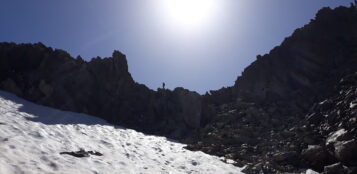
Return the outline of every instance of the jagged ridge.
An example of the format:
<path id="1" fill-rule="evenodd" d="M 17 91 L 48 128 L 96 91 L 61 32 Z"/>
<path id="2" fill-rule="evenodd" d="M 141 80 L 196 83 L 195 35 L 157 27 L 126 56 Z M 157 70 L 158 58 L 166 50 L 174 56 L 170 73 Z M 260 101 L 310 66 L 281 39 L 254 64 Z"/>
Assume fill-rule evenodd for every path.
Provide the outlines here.
<path id="1" fill-rule="evenodd" d="M 40 104 L 64 110 L 84 113 L 94 115 L 103 118 L 112 123 L 121 125 L 151 133 L 170 136 L 178 138 L 186 133 L 191 129 L 199 127 L 201 119 L 201 97 L 197 93 L 186 90 L 182 88 L 177 88 L 173 91 L 161 89 L 157 92 L 151 90 L 144 85 L 134 82 L 128 70 L 127 61 L 124 55 L 118 51 L 114 51 L 113 56 L 108 58 L 103 58 L 97 57 L 88 62 L 84 61 L 81 57 L 73 58 L 65 51 L 49 48 L 40 43 L 34 44 L 26 44 L 0 43 L 0 89 L 6 90 L 26 99 Z"/>
<path id="2" fill-rule="evenodd" d="M 342 171 L 356 172 L 355 163 L 352 158 L 348 157 L 349 161 L 337 159 L 330 156 L 331 160 L 320 156 L 324 154 L 323 148 L 319 148 L 311 153 L 301 153 L 308 151 L 308 147 L 320 147 L 327 135 L 317 134 L 315 128 L 307 129 L 318 125 L 311 125 L 305 121 L 305 115 L 314 103 L 318 103 L 336 93 L 336 87 L 342 77 L 357 73 L 357 13 L 356 6 L 354 5 L 349 8 L 339 7 L 335 9 L 325 8 L 321 9 L 313 20 L 308 24 L 294 32 L 292 36 L 285 39 L 283 43 L 264 56 L 258 56 L 256 61 L 246 68 L 233 87 L 225 88 L 204 96 L 215 109 L 217 113 L 207 125 L 191 137 L 186 139 L 189 149 L 198 150 L 235 160 L 239 166 L 249 164 L 245 171 L 247 173 L 269 173 L 302 172 L 304 168 L 311 167 L 319 171 L 324 171 L 324 166 L 337 162 L 343 162 L 335 165 Z M 330 130 L 327 134 L 339 129 L 338 125 L 344 126 L 347 119 L 357 119 L 355 113 L 347 110 L 345 106 L 340 108 L 338 117 L 334 118 L 337 114 L 331 115 L 334 121 L 326 126 L 320 116 L 321 125 Z M 349 151 L 356 151 L 356 139 L 350 138 Z M 348 134 L 353 134 L 356 138 L 356 131 L 346 128 Z M 342 165 L 347 165 L 350 169 L 343 169 Z M 330 114 L 338 111 L 324 111 Z M 345 98 L 343 92 L 339 98 Z M 343 124 L 338 120 L 345 120 Z M 335 108 L 334 104 L 328 106 Z"/>

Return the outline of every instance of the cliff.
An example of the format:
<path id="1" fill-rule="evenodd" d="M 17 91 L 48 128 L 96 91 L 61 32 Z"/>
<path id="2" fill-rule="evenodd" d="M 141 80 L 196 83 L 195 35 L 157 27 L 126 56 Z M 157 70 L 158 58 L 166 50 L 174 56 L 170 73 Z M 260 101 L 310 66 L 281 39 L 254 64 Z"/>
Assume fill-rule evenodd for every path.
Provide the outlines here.
<path id="1" fill-rule="evenodd" d="M 235 95 L 240 97 L 249 96 L 252 100 L 266 103 L 275 102 L 281 100 L 290 102 L 294 101 L 299 109 L 307 110 L 311 103 L 330 92 L 333 86 L 341 77 L 356 70 L 357 40 L 357 14 L 354 8 L 339 7 L 333 10 L 329 8 L 324 8 L 319 11 L 314 19 L 308 24 L 301 28 L 296 30 L 292 35 L 284 40 L 281 45 L 276 47 L 270 51 L 270 53 L 262 56 L 258 55 L 256 60 L 242 72 L 242 76 L 238 77 L 232 90 Z"/>
<path id="2" fill-rule="evenodd" d="M 207 124 L 193 135 L 184 140 L 189 144 L 187 148 L 193 150 L 201 150 L 207 153 L 234 160 L 238 166 L 248 165 L 244 173 L 301 173 L 308 167 L 325 174 L 340 173 L 357 173 L 355 156 L 349 154 L 357 151 L 356 119 L 357 119 L 355 103 L 356 95 L 355 86 L 357 67 L 357 7 L 353 4 L 350 8 L 344 7 L 339 7 L 335 9 L 325 8 L 321 9 L 310 23 L 297 30 L 280 45 L 271 50 L 269 54 L 257 56 L 257 60 L 245 69 L 241 76 L 237 78 L 234 86 L 215 91 L 205 95 L 204 100 L 213 107 L 216 113 Z"/>
<path id="3" fill-rule="evenodd" d="M 30 101 L 44 105 L 64 110 L 89 114 L 103 118 L 111 123 L 118 124 L 146 132 L 169 136 L 173 135 L 177 136 L 181 136 L 190 129 L 198 128 L 200 125 L 201 111 L 201 98 L 199 94 L 186 90 L 182 88 L 178 88 L 173 91 L 167 90 L 160 90 L 156 92 L 143 85 L 134 82 L 128 70 L 126 57 L 118 51 L 114 51 L 112 57 L 104 58 L 97 57 L 88 62 L 84 61 L 81 57 L 73 58 L 67 53 L 61 50 L 54 50 L 40 43 L 34 44 L 26 44 L 0 43 L 0 88 L 13 93 Z"/>

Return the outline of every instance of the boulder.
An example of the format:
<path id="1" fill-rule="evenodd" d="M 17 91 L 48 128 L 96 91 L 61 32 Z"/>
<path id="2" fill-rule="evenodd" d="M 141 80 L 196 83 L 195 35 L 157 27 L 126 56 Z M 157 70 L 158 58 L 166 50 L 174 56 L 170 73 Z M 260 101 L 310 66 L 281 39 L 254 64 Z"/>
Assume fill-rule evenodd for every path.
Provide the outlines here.
<path id="1" fill-rule="evenodd" d="M 337 160 L 342 162 L 349 163 L 357 160 L 357 141 L 354 137 L 353 139 L 353 134 L 344 129 L 339 129 L 339 130 L 331 134 L 326 140 L 326 146 L 330 154 L 334 156 Z"/>
<path id="2" fill-rule="evenodd" d="M 298 160 L 298 157 L 297 152 L 291 151 L 289 152 L 281 152 L 274 154 L 272 158 L 275 160 L 273 161 L 279 162 L 292 163 Z"/>
<path id="3" fill-rule="evenodd" d="M 342 128 L 343 129 L 340 129 L 331 134 L 326 140 L 326 146 L 328 146 L 332 145 L 337 142 L 340 141 L 348 140 L 352 138 L 353 137 L 351 133 L 348 133 L 348 131 Z"/>
<path id="4" fill-rule="evenodd" d="M 103 154 L 99 152 L 95 151 L 86 151 L 83 149 L 78 150 L 80 151 L 64 152 L 60 152 L 61 155 L 70 155 L 78 158 L 89 157 L 91 155 L 99 156 L 103 156 Z"/>
<path id="5" fill-rule="evenodd" d="M 324 172 L 321 174 L 347 174 L 348 172 L 348 171 L 347 167 L 344 166 L 340 163 L 334 163 L 336 164 L 329 165 L 324 167 Z"/>
<path id="6" fill-rule="evenodd" d="M 307 171 L 306 169 L 306 174 L 319 174 L 319 173 L 313 170 L 309 169 Z"/>
<path id="7" fill-rule="evenodd" d="M 357 140 L 355 139 L 351 139 L 353 140 L 345 141 L 340 141 L 334 144 L 334 156 L 340 161 L 345 163 L 349 163 L 356 162 L 357 160 Z"/>
<path id="8" fill-rule="evenodd" d="M 324 118 L 322 114 L 318 113 L 311 113 L 313 114 L 309 114 L 306 119 L 310 124 L 317 124 L 321 122 Z"/>
<path id="9" fill-rule="evenodd" d="M 328 153 L 324 148 L 324 147 L 317 145 L 309 145 L 308 148 L 303 150 L 301 156 L 302 154 L 302 158 L 306 160 L 311 167 L 318 170 L 322 170 L 324 166 L 328 161 Z"/>

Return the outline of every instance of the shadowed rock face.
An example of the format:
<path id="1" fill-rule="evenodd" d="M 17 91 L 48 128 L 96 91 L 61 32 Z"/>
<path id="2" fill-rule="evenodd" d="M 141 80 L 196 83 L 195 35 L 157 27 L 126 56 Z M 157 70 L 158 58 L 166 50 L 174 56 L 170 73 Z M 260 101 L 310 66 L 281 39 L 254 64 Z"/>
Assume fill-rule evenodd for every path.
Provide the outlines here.
<path id="1" fill-rule="evenodd" d="M 306 109 L 316 96 L 322 95 L 330 91 L 332 86 L 321 86 L 320 84 L 325 81 L 336 81 L 343 76 L 340 75 L 351 71 L 352 64 L 356 65 L 357 29 L 356 17 L 357 19 L 356 9 L 340 7 L 333 10 L 326 8 L 321 9 L 314 19 L 307 25 L 295 31 L 291 37 L 285 39 L 281 45 L 270 51 L 270 53 L 262 56 L 257 56 L 257 60 L 245 69 L 241 76 L 237 79 L 233 89 L 234 93 L 238 96 L 248 96 L 255 101 L 260 101 L 266 103 L 279 100 L 295 100 L 297 104 L 300 108 Z"/>
<path id="2" fill-rule="evenodd" d="M 213 107 L 216 113 L 206 125 L 190 137 L 185 139 L 188 149 L 197 150 L 234 160 L 238 166 L 248 165 L 244 172 L 253 174 L 260 173 L 301 173 L 308 167 L 318 171 L 343 170 L 347 169 L 350 173 L 357 172 L 355 155 L 357 150 L 356 115 L 356 103 L 357 41 L 357 10 L 355 5 L 349 8 L 341 7 L 334 9 L 325 8 L 319 11 L 315 19 L 308 24 L 294 32 L 291 37 L 286 38 L 282 44 L 263 56 L 258 56 L 256 61 L 246 68 L 233 87 L 224 88 L 203 96 L 204 100 Z M 350 137 L 326 143 L 330 135 L 341 129 L 345 130 Z M 340 161 L 340 165 L 332 165 Z"/>
<path id="3" fill-rule="evenodd" d="M 94 58 L 89 62 L 83 61 L 79 56 L 76 60 L 63 51 L 46 47 L 41 44 L 26 44 L 0 43 L 0 89 L 9 91 L 31 101 L 60 109 L 86 113 L 103 118 L 111 122 L 146 132 L 178 138 L 190 144 L 188 148 L 194 150 L 200 150 L 237 161 L 236 165 L 244 165 L 249 163 L 245 173 L 268 173 L 301 172 L 303 168 L 309 167 L 309 159 L 319 163 L 310 163 L 310 167 L 321 171 L 344 170 L 346 166 L 354 170 L 356 159 L 347 152 L 356 150 L 356 106 L 355 98 L 344 98 L 351 95 L 351 90 L 342 90 L 330 103 L 323 104 L 319 110 L 312 106 L 336 94 L 335 85 L 339 86 L 341 77 L 350 77 L 354 80 L 348 87 L 355 90 L 355 72 L 357 72 L 357 10 L 355 5 L 349 8 L 340 7 L 333 10 L 326 8 L 322 9 L 310 23 L 297 30 L 280 45 L 265 55 L 259 57 L 238 77 L 234 86 L 210 92 L 203 96 L 179 87 L 172 91 L 163 89 L 152 91 L 145 86 L 134 82 L 128 70 L 127 63 L 124 55 L 116 50 L 110 58 Z M 339 130 L 343 128 L 354 136 L 325 144 L 325 140 L 330 140 L 329 134 Z M 338 100 L 344 103 L 337 109 L 329 110 L 339 103 L 334 100 Z M 304 117 L 310 108 L 312 113 Z M 342 162 L 338 165 L 332 165 L 336 162 Z M 331 117 L 324 117 L 327 112 Z"/>
<path id="4" fill-rule="evenodd" d="M 76 59 L 72 58 L 69 54 L 61 50 L 54 50 L 45 46 L 41 43 L 35 44 L 22 44 L 18 45 L 11 43 L 0 43 L 0 88 L 14 93 L 28 100 L 48 106 L 65 110 L 85 113 L 98 116 L 107 120 L 112 123 L 119 124 L 133 128 L 149 132 L 169 135 L 178 129 L 185 131 L 189 129 L 200 127 L 201 107 L 201 96 L 196 93 L 179 88 L 174 91 L 164 90 L 165 95 L 172 95 L 173 99 L 165 99 L 161 102 L 160 92 L 156 92 L 149 89 L 145 86 L 134 82 L 128 70 L 127 61 L 124 55 L 118 51 L 114 51 L 112 57 L 106 58 L 95 58 L 88 62 L 79 57 Z M 169 129 L 165 123 L 170 122 L 171 118 L 161 116 L 169 112 L 172 118 L 175 118 L 176 123 L 171 125 Z M 168 105 L 173 105 L 177 108 L 167 108 Z M 182 134 L 174 133 L 180 136 Z"/>

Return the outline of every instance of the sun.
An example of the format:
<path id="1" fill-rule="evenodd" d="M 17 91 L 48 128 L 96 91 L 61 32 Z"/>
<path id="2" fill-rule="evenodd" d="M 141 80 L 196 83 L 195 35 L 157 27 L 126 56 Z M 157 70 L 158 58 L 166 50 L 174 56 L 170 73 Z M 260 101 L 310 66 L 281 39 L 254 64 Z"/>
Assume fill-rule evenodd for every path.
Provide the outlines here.
<path id="1" fill-rule="evenodd" d="M 214 15 L 215 3 L 213 3 L 217 0 L 163 0 L 161 5 L 164 11 L 166 11 L 162 14 L 165 15 L 168 21 L 173 24 L 182 28 L 191 29 L 199 27 L 201 27 L 209 22 L 210 18 Z"/>

